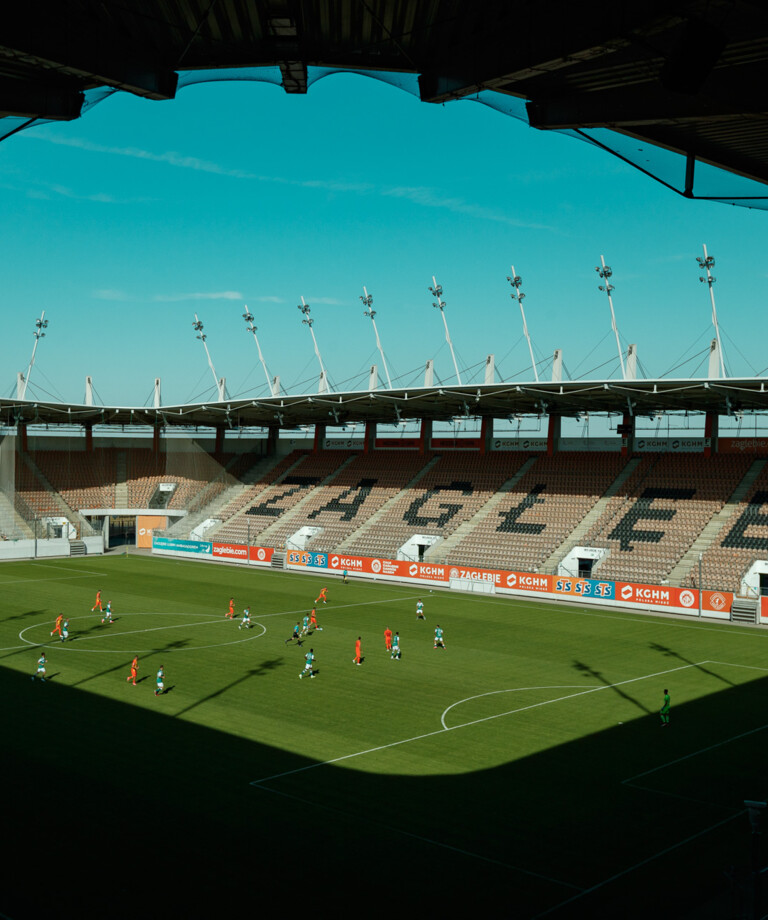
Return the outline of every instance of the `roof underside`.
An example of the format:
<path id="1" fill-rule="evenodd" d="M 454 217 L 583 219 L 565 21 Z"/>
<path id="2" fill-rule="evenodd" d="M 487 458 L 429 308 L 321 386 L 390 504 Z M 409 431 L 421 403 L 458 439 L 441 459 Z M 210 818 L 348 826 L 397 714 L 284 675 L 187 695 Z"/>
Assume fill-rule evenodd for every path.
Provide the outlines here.
<path id="1" fill-rule="evenodd" d="M 81 115 L 85 92 L 100 87 L 116 88 L 155 100 L 174 98 L 180 70 L 279 66 L 286 92 L 307 92 L 307 66 L 418 74 L 422 100 L 438 103 L 488 90 L 527 101 L 529 123 L 544 130 L 608 128 L 640 141 L 665 148 L 768 184 L 768 117 L 764 89 L 768 82 L 768 9 L 762 0 L 621 0 L 550 0 L 236 0 L 9 0 L 0 16 L 0 118 L 70 120 Z"/>
<path id="2" fill-rule="evenodd" d="M 156 408 L 88 406 L 50 402 L 0 399 L 0 425 L 12 427 L 24 421 L 28 424 L 184 426 L 245 428 L 258 427 L 292 428 L 303 425 L 324 424 L 335 426 L 354 422 L 392 424 L 407 419 L 447 420 L 459 417 L 494 417 L 558 415 L 576 417 L 589 413 L 631 414 L 638 416 L 675 412 L 730 414 L 768 411 L 768 392 L 765 379 L 747 378 L 700 381 L 693 380 L 589 381 L 516 385 L 447 386 L 276 397 L 257 400 L 232 400 Z"/>

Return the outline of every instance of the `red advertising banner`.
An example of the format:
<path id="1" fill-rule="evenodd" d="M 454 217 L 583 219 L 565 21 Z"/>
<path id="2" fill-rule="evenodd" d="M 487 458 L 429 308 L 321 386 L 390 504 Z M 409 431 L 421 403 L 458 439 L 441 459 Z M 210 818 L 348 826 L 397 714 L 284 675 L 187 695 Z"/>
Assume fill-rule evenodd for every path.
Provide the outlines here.
<path id="1" fill-rule="evenodd" d="M 457 449 L 457 450 L 464 449 L 478 450 L 481 445 L 481 439 L 477 438 L 431 438 L 431 445 L 432 449 L 450 450 Z"/>
<path id="2" fill-rule="evenodd" d="M 616 600 L 652 606 L 669 607 L 678 607 L 686 609 L 693 609 L 698 607 L 698 592 L 692 589 L 632 583 L 616 582 Z"/>
<path id="3" fill-rule="evenodd" d="M 717 447 L 717 452 L 722 453 L 768 454 L 768 438 L 726 437 L 718 438 Z"/>
<path id="4" fill-rule="evenodd" d="M 768 620 L 768 597 L 764 596 L 761 596 L 760 601 L 760 616 L 761 620 Z"/>
<path id="5" fill-rule="evenodd" d="M 420 440 L 417 438 L 376 438 L 374 444 L 375 449 L 411 449 L 420 447 Z"/>
<path id="6" fill-rule="evenodd" d="M 713 612 L 720 613 L 725 611 L 730 613 L 734 597 L 733 593 L 729 592 L 705 591 L 702 592 L 702 610 L 708 612 Z"/>
<path id="7" fill-rule="evenodd" d="M 272 557 L 275 550 L 272 548 L 249 546 L 249 555 L 248 557 L 250 562 L 271 562 Z"/>
<path id="8" fill-rule="evenodd" d="M 215 557 L 223 558 L 246 562 L 248 559 L 248 547 L 244 545 L 212 542 L 212 555 Z"/>

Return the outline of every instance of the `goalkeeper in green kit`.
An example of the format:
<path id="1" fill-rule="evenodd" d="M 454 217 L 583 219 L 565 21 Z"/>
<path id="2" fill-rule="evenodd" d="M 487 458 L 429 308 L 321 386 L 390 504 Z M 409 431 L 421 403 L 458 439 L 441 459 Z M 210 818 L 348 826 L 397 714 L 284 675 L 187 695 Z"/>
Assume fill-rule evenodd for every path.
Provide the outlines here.
<path id="1" fill-rule="evenodd" d="M 671 706 L 670 701 L 670 697 L 668 689 L 664 689 L 663 705 L 660 710 L 661 723 L 662 727 L 669 725 L 669 715 Z"/>

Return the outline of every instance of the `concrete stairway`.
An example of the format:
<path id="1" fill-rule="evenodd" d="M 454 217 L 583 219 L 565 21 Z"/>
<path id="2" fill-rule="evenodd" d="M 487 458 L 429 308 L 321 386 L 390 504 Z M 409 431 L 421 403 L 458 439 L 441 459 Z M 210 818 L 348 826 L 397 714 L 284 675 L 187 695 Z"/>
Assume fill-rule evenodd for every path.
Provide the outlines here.
<path id="1" fill-rule="evenodd" d="M 127 483 L 127 460 L 125 451 L 118 451 L 116 455 L 115 498 L 115 508 L 129 508 L 129 499 Z"/>
<path id="2" fill-rule="evenodd" d="M 205 520 L 217 518 L 221 510 L 232 501 L 239 498 L 282 460 L 282 457 L 272 456 L 262 458 L 242 475 L 239 482 L 235 483 L 203 506 L 181 518 L 168 528 L 167 536 L 186 537 L 197 526 Z"/>
<path id="3" fill-rule="evenodd" d="M 261 532 L 258 539 L 261 545 L 270 546 L 273 534 L 284 525 L 296 520 L 297 524 L 297 529 L 303 525 L 299 521 L 302 517 L 303 510 L 314 497 L 315 490 L 332 482 L 339 473 L 357 459 L 357 454 L 352 454 L 343 463 L 316 485 L 288 511 L 280 516 L 276 521 Z"/>
<path id="4" fill-rule="evenodd" d="M 34 535 L 33 530 L 16 511 L 12 502 L 6 494 L 0 492 L 0 533 L 10 540 L 23 539 L 31 539 Z"/>
<path id="5" fill-rule="evenodd" d="M 611 485 L 563 542 L 552 553 L 542 564 L 540 571 L 546 574 L 556 574 L 558 565 L 574 547 L 581 545 L 583 540 L 604 511 L 610 499 L 616 495 L 629 477 L 634 471 L 641 461 L 638 457 L 628 461 Z"/>
<path id="6" fill-rule="evenodd" d="M 206 539 L 212 539 L 219 530 L 228 523 L 237 518 L 241 517 L 248 509 L 244 506 L 243 508 L 214 527 L 210 530 L 206 532 Z M 302 454 L 299 458 L 272 482 L 264 486 L 264 488 L 279 484 L 299 466 L 305 458 L 307 454 Z M 246 475 L 243 479 L 253 479 L 253 482 L 243 482 L 244 487 L 239 494 L 241 496 L 255 485 L 263 473 L 255 474 L 256 467 L 253 467 Z M 265 458 L 265 462 L 275 459 L 275 463 L 265 468 L 268 470 L 285 458 L 283 457 Z M 255 492 L 253 498 L 256 499 L 261 492 Z"/>
<path id="7" fill-rule="evenodd" d="M 537 460 L 537 455 L 527 459 L 517 473 L 504 483 L 500 487 L 478 510 L 474 516 L 468 520 L 461 523 L 452 534 L 441 543 L 436 546 L 434 552 L 427 550 L 424 555 L 424 559 L 433 562 L 444 562 L 447 555 L 483 520 L 492 513 L 501 501 L 504 495 L 511 491 Z"/>
<path id="8" fill-rule="evenodd" d="M 345 552 L 350 544 L 360 536 L 364 536 L 370 530 L 375 527 L 377 523 L 400 498 L 410 489 L 415 486 L 428 471 L 433 468 L 440 459 L 440 455 L 435 455 L 400 491 L 386 502 L 343 541 L 336 547 L 336 552 Z"/>
<path id="9" fill-rule="evenodd" d="M 688 550 L 672 570 L 669 577 L 670 584 L 674 586 L 681 586 L 688 583 L 691 571 L 698 562 L 699 554 L 705 552 L 714 542 L 726 524 L 733 515 L 767 462 L 764 458 L 753 462 L 743 478 L 721 510 L 712 517 Z"/>
<path id="10" fill-rule="evenodd" d="M 22 453 L 21 456 L 44 489 L 51 494 L 53 501 L 57 508 L 57 512 L 55 516 L 64 517 L 76 528 L 80 536 L 92 536 L 95 532 L 91 524 L 76 510 L 70 507 L 60 494 L 54 488 L 28 453 Z"/>

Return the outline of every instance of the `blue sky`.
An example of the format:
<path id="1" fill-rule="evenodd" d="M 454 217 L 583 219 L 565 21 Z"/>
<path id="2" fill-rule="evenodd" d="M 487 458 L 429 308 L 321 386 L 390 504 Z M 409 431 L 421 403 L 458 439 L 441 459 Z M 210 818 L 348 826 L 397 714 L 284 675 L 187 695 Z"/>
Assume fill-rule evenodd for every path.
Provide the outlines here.
<path id="1" fill-rule="evenodd" d="M 666 374 L 683 355 L 703 350 L 712 336 L 708 295 L 695 262 L 704 242 L 717 261 L 715 290 L 730 373 L 750 375 L 768 366 L 762 343 L 768 276 L 764 255 L 766 213 L 714 203 L 686 201 L 613 157 L 568 137 L 543 133 L 473 102 L 427 105 L 405 92 L 363 77 L 337 74 L 317 82 L 306 96 L 291 96 L 269 84 L 225 82 L 186 87 L 173 102 L 157 103 L 117 93 L 73 123 L 41 125 L 0 143 L 0 192 L 4 201 L 4 326 L 0 393 L 10 396 L 30 357 L 35 319 L 43 308 L 51 324 L 40 348 L 28 395 L 81 401 L 88 373 L 103 403 L 143 405 L 160 375 L 166 404 L 211 398 L 212 378 L 192 325 L 195 311 L 203 320 L 213 361 L 233 396 L 265 395 L 265 381 L 241 314 L 246 303 L 254 315 L 268 368 L 292 391 L 315 389 L 318 366 L 297 306 L 303 295 L 312 309 L 318 343 L 333 383 L 341 389 L 365 386 L 365 370 L 377 359 L 373 331 L 358 299 L 367 285 L 392 376 L 408 386 L 421 381 L 425 360 L 434 357 L 437 378 L 449 384 L 454 374 L 439 315 L 428 291 L 433 274 L 443 286 L 447 321 L 467 380 L 481 381 L 484 356 L 493 352 L 503 378 L 531 379 L 519 313 L 506 280 L 512 263 L 523 279 L 527 319 L 537 353 L 544 359 L 560 346 L 572 376 L 618 374 L 607 306 L 594 269 L 603 253 L 614 274 L 616 315 L 624 342 L 635 342 L 648 376 Z M 672 375 L 704 376 L 693 362 Z"/>

